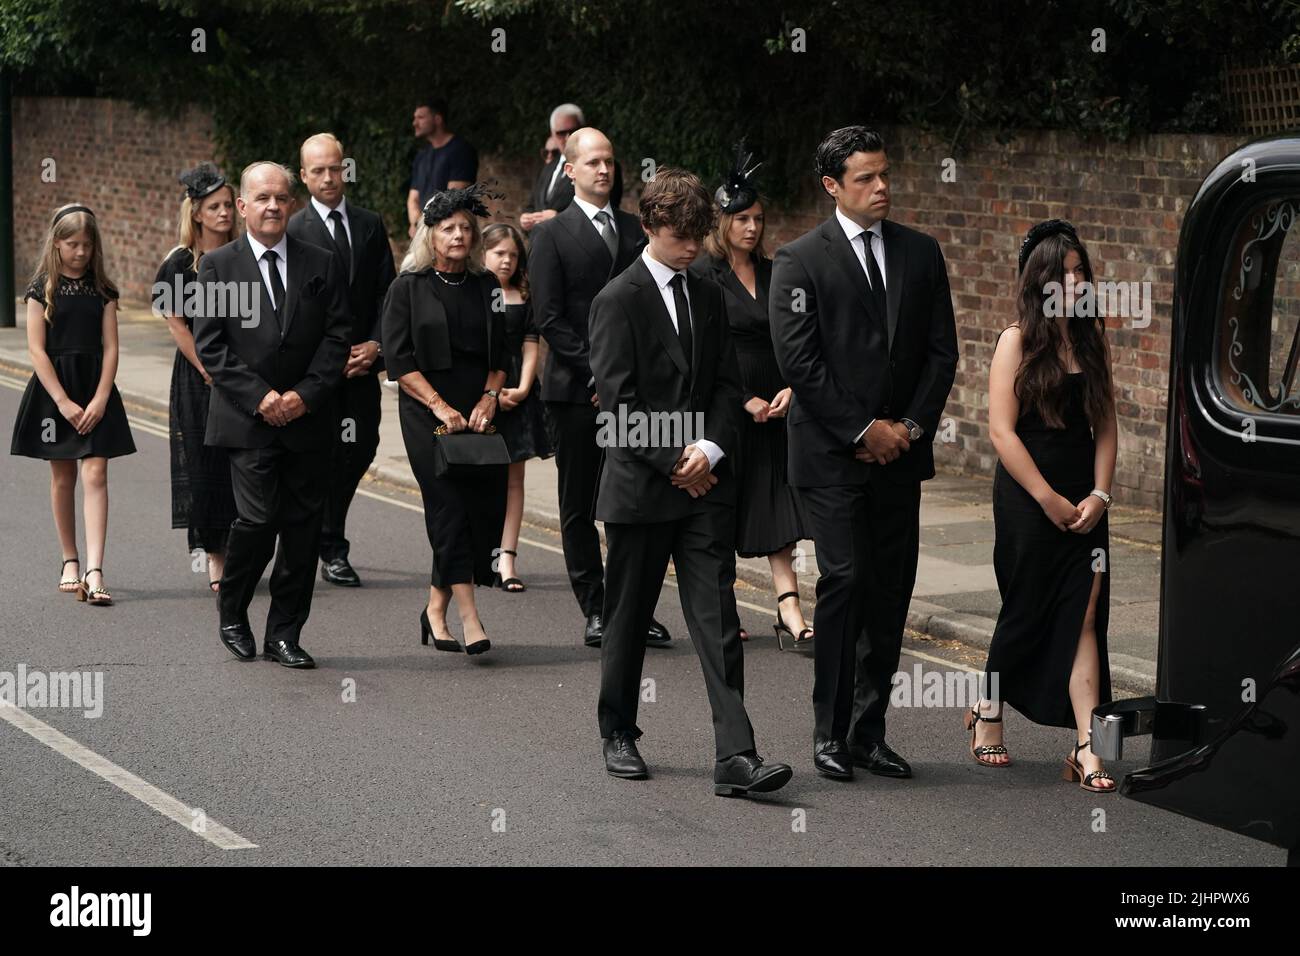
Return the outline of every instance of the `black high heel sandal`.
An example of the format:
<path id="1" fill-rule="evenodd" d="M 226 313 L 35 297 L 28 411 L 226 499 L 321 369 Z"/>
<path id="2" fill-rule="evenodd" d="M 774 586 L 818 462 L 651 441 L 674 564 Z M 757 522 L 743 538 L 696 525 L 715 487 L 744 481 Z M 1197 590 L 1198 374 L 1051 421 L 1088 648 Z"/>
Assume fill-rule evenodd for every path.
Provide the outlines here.
<path id="1" fill-rule="evenodd" d="M 113 600 L 109 591 L 102 586 L 103 573 L 101 568 L 92 568 L 85 573 L 78 585 L 78 601 L 88 603 L 92 606 L 101 606 L 105 607 L 113 605 Z M 90 587 L 88 583 L 89 574 L 100 573 L 101 577 L 101 586 Z"/>
<path id="2" fill-rule="evenodd" d="M 81 578 L 78 576 L 71 579 L 61 577 L 58 587 L 59 592 L 64 593 L 78 593 L 80 589 Z M 75 563 L 79 566 L 79 556 L 66 559 L 62 562 L 61 572 L 71 563 Z"/>
<path id="3" fill-rule="evenodd" d="M 776 620 L 774 627 L 780 651 L 784 651 L 783 635 L 789 637 L 792 641 L 792 646 L 796 648 L 808 645 L 813 639 L 813 627 L 804 627 L 797 635 L 785 624 L 781 615 L 780 603 L 788 597 L 799 598 L 798 592 L 787 592 L 778 596 L 777 602 Z"/>
<path id="4" fill-rule="evenodd" d="M 437 650 L 458 653 L 462 651 L 460 644 L 454 640 L 440 640 L 434 634 L 427 613 L 427 607 L 422 610 L 420 617 L 421 633 L 421 645 L 426 647 L 432 637 L 434 646 Z"/>
<path id="5" fill-rule="evenodd" d="M 500 589 L 509 593 L 522 593 L 527 590 L 523 581 L 517 577 L 511 577 L 503 580 L 498 572 L 497 577 L 497 585 Z M 500 553 L 510 555 L 517 558 L 517 552 L 513 550 L 501 549 Z"/>

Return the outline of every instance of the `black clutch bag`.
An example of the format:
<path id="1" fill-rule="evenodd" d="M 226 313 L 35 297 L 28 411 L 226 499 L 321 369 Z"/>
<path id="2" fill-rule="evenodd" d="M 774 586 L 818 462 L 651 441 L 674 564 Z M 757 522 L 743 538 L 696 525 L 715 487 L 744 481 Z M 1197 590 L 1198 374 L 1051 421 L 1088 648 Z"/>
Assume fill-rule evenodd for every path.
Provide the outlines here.
<path id="1" fill-rule="evenodd" d="M 473 468 L 492 465 L 508 465 L 510 461 L 508 449 L 503 436 L 492 426 L 484 433 L 465 431 L 448 434 L 444 425 L 439 425 L 435 431 L 434 474 L 439 478 L 466 474 Z"/>

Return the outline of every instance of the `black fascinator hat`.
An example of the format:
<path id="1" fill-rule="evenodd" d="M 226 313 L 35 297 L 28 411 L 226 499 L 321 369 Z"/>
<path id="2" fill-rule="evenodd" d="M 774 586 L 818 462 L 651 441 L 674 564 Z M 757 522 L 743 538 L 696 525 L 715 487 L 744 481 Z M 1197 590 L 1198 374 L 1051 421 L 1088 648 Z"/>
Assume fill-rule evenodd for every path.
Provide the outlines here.
<path id="1" fill-rule="evenodd" d="M 195 167 L 180 174 L 178 179 L 186 188 L 186 194 L 192 200 L 199 200 L 227 184 L 225 179 L 215 165 L 210 162 L 205 161 L 200 163 Z"/>
<path id="2" fill-rule="evenodd" d="M 1068 221 L 1061 219 L 1052 219 L 1037 224 L 1030 229 L 1021 245 L 1018 258 L 1018 272 L 1023 272 L 1027 259 L 1035 247 L 1046 238 L 1053 235 L 1064 235 L 1074 243 L 1079 245 L 1079 240 L 1074 226 Z"/>
<path id="3" fill-rule="evenodd" d="M 715 192 L 714 198 L 724 214 L 734 214 L 752 206 L 759 198 L 757 187 L 753 179 L 753 173 L 762 165 L 759 163 L 749 166 L 753 153 L 747 149 L 744 140 L 735 145 L 735 157 L 733 163 L 722 184 Z"/>
<path id="4" fill-rule="evenodd" d="M 440 191 L 431 196 L 423 208 L 422 220 L 425 225 L 431 227 L 458 211 L 464 210 L 479 218 L 486 218 L 491 214 L 484 203 L 484 199 L 497 200 L 504 198 L 504 194 L 492 192 L 485 183 L 474 183 L 467 187 Z"/>

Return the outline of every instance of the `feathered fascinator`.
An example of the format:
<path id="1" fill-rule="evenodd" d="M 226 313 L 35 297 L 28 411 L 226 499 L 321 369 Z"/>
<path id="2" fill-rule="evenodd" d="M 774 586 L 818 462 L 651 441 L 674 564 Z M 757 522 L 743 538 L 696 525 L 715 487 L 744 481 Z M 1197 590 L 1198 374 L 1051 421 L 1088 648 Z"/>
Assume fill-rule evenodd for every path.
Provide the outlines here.
<path id="1" fill-rule="evenodd" d="M 716 191 L 714 197 L 724 214 L 730 214 L 739 212 L 753 205 L 759 198 L 757 187 L 752 178 L 754 172 L 760 167 L 761 163 L 749 165 L 753 157 L 752 152 L 747 149 L 744 140 L 735 145 L 735 157 L 733 163 L 722 184 Z"/>
<path id="2" fill-rule="evenodd" d="M 186 193 L 191 200 L 199 200 L 225 185 L 226 181 L 215 165 L 210 162 L 205 161 L 200 163 L 195 167 L 180 174 L 178 179 L 186 188 Z"/>
<path id="3" fill-rule="evenodd" d="M 483 200 L 499 200 L 504 198 L 504 194 L 492 192 L 485 183 L 474 183 L 467 187 L 436 192 L 424 205 L 422 219 L 425 225 L 431 227 L 458 211 L 464 210 L 479 218 L 487 218 L 490 214 Z"/>
<path id="4" fill-rule="evenodd" d="M 1052 235 L 1064 235 L 1076 244 L 1079 242 L 1074 226 L 1068 221 L 1061 219 L 1052 219 L 1037 224 L 1030 229 L 1021 245 L 1018 258 L 1018 272 L 1022 272 L 1029 256 L 1035 247 L 1042 241 Z"/>

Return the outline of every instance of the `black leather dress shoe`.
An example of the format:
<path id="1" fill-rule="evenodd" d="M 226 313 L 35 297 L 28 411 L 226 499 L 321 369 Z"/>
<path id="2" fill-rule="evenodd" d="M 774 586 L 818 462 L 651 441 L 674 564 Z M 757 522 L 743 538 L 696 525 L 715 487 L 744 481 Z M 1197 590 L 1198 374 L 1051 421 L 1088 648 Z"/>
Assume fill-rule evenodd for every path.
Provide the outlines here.
<path id="1" fill-rule="evenodd" d="M 818 773 L 831 779 L 840 780 L 853 780 L 853 768 L 847 745 L 844 741 L 835 739 L 824 739 L 816 742 L 814 752 L 814 765 Z"/>
<path id="2" fill-rule="evenodd" d="M 646 646 L 651 647 L 666 647 L 671 646 L 671 638 L 669 633 L 665 627 L 653 618 L 651 624 L 647 633 Z"/>
<path id="3" fill-rule="evenodd" d="M 346 558 L 338 558 L 327 562 L 322 562 L 321 571 L 321 576 L 324 581 L 338 586 L 349 587 L 361 587 L 361 580 Z"/>
<path id="4" fill-rule="evenodd" d="M 286 667 L 301 669 L 315 668 L 315 663 L 311 656 L 296 643 L 281 639 L 265 642 L 263 659 L 275 661 Z"/>
<path id="5" fill-rule="evenodd" d="M 767 764 L 756 754 L 740 754 L 718 761 L 715 765 L 714 780 L 715 784 L 714 791 L 717 796 L 747 796 L 752 793 L 765 793 L 780 789 L 792 778 L 793 770 L 787 765 L 776 763 Z"/>
<path id="6" fill-rule="evenodd" d="M 627 732 L 616 732 L 602 742 L 607 774 L 624 779 L 644 779 L 648 777 L 648 770 L 636 747 L 634 735 Z"/>
<path id="7" fill-rule="evenodd" d="M 600 614 L 590 614 L 587 619 L 584 631 L 584 644 L 589 647 L 593 647 L 597 648 L 601 646 L 603 639 L 603 621 Z"/>
<path id="8" fill-rule="evenodd" d="M 253 660 L 256 656 L 256 642 L 249 626 L 244 624 L 220 625 L 219 632 L 222 643 L 238 658 L 242 660 Z"/>
<path id="9" fill-rule="evenodd" d="M 864 748 L 854 745 L 849 749 L 853 765 L 867 770 L 876 775 L 901 779 L 912 778 L 912 770 L 907 761 L 895 752 L 883 741 L 878 741 Z"/>

